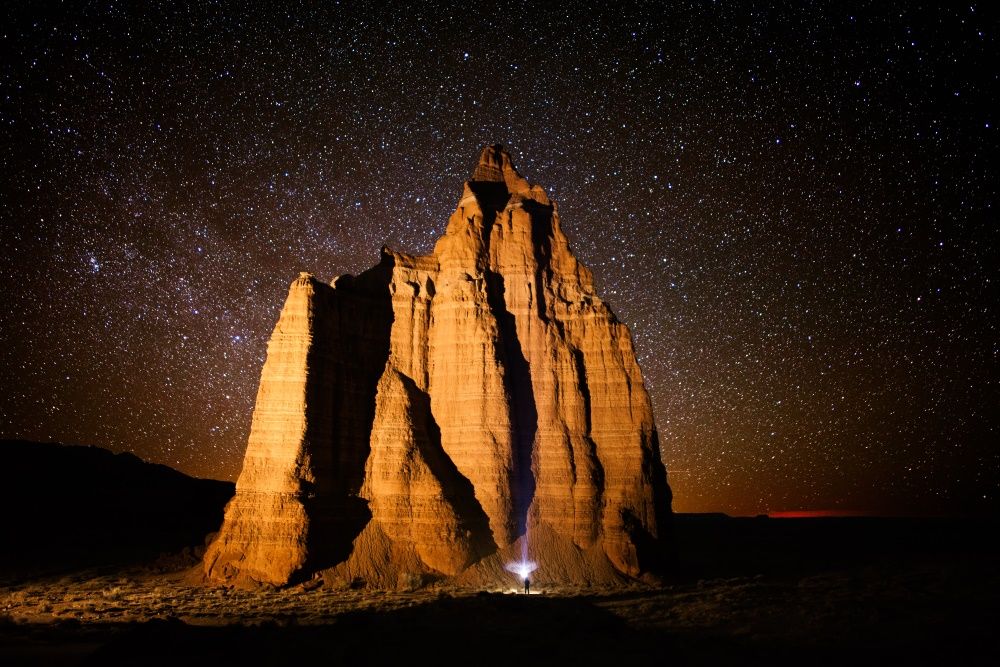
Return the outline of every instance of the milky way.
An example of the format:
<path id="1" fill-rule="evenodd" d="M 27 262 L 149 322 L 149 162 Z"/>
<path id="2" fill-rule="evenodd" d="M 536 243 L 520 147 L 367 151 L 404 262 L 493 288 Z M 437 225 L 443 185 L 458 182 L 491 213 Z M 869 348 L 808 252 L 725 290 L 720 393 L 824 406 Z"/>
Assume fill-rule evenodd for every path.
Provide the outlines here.
<path id="1" fill-rule="evenodd" d="M 0 436 L 102 445 L 205 476 L 233 478 L 239 471 L 266 343 L 290 281 L 304 269 L 325 280 L 376 264 L 381 246 L 428 253 L 454 208 L 483 144 L 503 142 L 525 176 L 555 198 L 575 252 L 594 271 L 601 295 L 631 328 L 653 401 L 677 510 L 746 513 L 808 508 L 904 512 L 978 512 L 996 509 L 1000 476 L 997 302 L 998 20 L 984 8 L 913 9 L 910 4 L 753 8 L 747 3 L 579 7 L 460 4 L 390 10 L 328 2 L 279 8 L 233 3 L 161 4 L 104 2 L 0 9 L 0 116 L 4 311 L 0 355 Z"/>

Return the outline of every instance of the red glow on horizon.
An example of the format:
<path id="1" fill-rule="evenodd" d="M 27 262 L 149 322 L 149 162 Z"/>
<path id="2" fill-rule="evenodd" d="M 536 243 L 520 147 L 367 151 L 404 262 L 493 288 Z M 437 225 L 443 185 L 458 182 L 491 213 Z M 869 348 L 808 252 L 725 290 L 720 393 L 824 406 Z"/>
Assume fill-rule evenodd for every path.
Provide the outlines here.
<path id="1" fill-rule="evenodd" d="M 768 513 L 768 518 L 814 518 L 837 517 L 872 517 L 885 516 L 885 514 L 872 511 L 856 510 L 789 510 L 787 511 L 777 511 Z"/>

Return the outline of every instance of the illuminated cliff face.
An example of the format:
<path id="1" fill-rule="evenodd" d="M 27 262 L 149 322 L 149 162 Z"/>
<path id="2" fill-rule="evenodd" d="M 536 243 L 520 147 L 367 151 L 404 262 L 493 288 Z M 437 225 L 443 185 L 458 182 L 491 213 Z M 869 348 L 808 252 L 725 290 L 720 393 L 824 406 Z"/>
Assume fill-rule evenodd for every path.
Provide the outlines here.
<path id="1" fill-rule="evenodd" d="M 268 347 L 243 470 L 221 532 L 205 556 L 205 573 L 210 580 L 279 584 L 328 567 L 330 577 L 393 585 L 400 575 L 449 576 L 476 584 L 503 576 L 503 565 L 515 555 L 538 562 L 537 577 L 570 582 L 614 581 L 659 567 L 671 501 L 650 405 L 628 331 L 595 293 L 591 273 L 575 259 L 561 230 L 556 205 L 518 174 L 503 148 L 490 145 L 483 153 L 444 234 L 429 256 L 416 257 L 383 249 L 381 263 L 357 277 L 343 276 L 326 286 L 305 273 L 294 281 Z"/>

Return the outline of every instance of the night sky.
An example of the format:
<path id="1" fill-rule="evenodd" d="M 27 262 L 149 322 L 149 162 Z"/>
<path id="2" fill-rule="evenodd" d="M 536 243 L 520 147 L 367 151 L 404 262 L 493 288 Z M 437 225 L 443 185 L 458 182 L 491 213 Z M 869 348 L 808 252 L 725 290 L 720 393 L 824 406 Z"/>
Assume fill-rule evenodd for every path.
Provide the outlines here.
<path id="1" fill-rule="evenodd" d="M 0 343 L 0 436 L 105 446 L 203 476 L 233 479 L 239 472 L 265 347 L 290 281 L 304 269 L 325 280 L 375 265 L 381 245 L 416 253 L 430 252 L 487 142 L 508 146 L 521 173 L 555 198 L 574 251 L 595 273 L 600 294 L 631 329 L 654 407 L 677 510 L 743 513 L 826 508 L 887 513 L 983 513 L 1000 508 L 1000 393 L 998 383 L 998 18 L 983 5 L 947 9 L 835 2 L 753 9 L 748 3 L 546 5 L 471 3 L 390 9 L 346 3 L 139 3 L 6 3 L 0 11 L 0 203 L 4 303 Z"/>

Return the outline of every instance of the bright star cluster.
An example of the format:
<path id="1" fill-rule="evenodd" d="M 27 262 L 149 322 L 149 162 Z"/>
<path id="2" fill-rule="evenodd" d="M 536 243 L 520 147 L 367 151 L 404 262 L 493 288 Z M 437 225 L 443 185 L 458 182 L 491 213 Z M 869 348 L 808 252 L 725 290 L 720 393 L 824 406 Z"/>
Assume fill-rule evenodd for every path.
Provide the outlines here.
<path id="1" fill-rule="evenodd" d="M 986 512 L 997 509 L 1000 476 L 997 302 L 998 20 L 987 6 L 923 7 L 907 3 L 400 3 L 108 2 L 12 3 L 0 10 L 0 203 L 4 304 L 0 345 L 0 436 L 102 445 L 204 476 L 234 478 L 239 472 L 266 343 L 290 281 L 304 269 L 324 279 L 374 265 L 381 245 L 421 253 L 433 248 L 485 143 L 505 143 L 523 174 L 555 198 L 574 250 L 596 275 L 601 295 L 631 329 L 653 402 L 677 510 L 746 513 L 815 508 L 900 513 Z"/>

